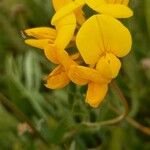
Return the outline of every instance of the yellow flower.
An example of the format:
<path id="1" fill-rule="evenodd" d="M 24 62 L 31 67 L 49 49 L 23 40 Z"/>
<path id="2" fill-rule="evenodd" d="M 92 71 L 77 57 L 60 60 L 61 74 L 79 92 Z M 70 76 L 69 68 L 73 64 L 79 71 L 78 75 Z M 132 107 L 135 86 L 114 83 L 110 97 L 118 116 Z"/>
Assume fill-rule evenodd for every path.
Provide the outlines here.
<path id="1" fill-rule="evenodd" d="M 74 34 L 74 31 L 76 27 L 76 18 L 74 13 L 71 13 L 62 18 L 58 21 L 53 24 L 54 26 L 55 24 L 56 29 L 46 27 L 36 28 L 25 30 L 25 33 L 29 36 L 34 38 L 36 39 L 28 39 L 24 42 L 27 44 L 38 48 L 44 49 L 46 44 L 52 44 L 57 45 L 57 48 L 63 50 L 64 50 L 69 43 L 72 38 Z M 71 0 L 66 0 L 62 1 L 58 0 L 53 0 L 53 5 L 56 11 L 56 12 L 60 9 L 65 5 L 69 3 L 70 1 Z M 46 35 L 48 36 L 45 36 Z"/>
<path id="2" fill-rule="evenodd" d="M 79 58 L 79 53 L 77 53 L 73 55 L 69 56 L 67 52 L 65 50 L 61 51 L 58 51 L 56 47 L 53 45 L 48 44 L 45 48 L 45 54 L 48 59 L 52 62 L 56 64 L 59 64 L 48 76 L 46 79 L 46 87 L 52 89 L 59 89 L 64 87 L 70 82 L 70 78 L 68 77 L 68 73 L 71 66 L 75 66 L 79 65 L 74 61 Z M 80 85 L 83 85 L 87 83 L 88 82 L 83 79 L 80 79 L 76 80 L 76 83 Z"/>
<path id="3" fill-rule="evenodd" d="M 121 66 L 121 62 L 120 61 L 117 57 L 122 57 L 128 54 L 131 48 L 132 41 L 130 33 L 126 27 L 119 21 L 110 16 L 106 15 L 94 15 L 84 23 L 77 34 L 76 43 L 80 53 L 86 64 L 88 64 L 93 67 L 76 66 L 72 66 L 69 71 L 69 76 L 72 80 L 74 83 L 76 80 L 76 78 L 85 79 L 88 81 L 88 88 L 86 98 L 86 102 L 90 104 L 93 107 L 97 107 L 102 101 L 107 93 L 108 87 L 109 82 L 118 75 Z"/>
<path id="4" fill-rule="evenodd" d="M 72 38 L 74 34 L 74 31 L 76 27 L 76 20 L 74 12 L 69 14 L 62 18 L 54 24 L 56 28 L 56 29 L 45 27 L 34 28 L 25 30 L 25 32 L 28 36 L 32 38 L 33 39 L 29 39 L 25 40 L 25 43 L 34 47 L 36 47 L 44 50 L 46 57 L 52 62 L 60 65 L 54 69 L 49 75 L 47 78 L 47 81 L 46 86 L 49 88 L 54 89 L 61 88 L 67 85 L 70 81 L 70 80 L 67 75 L 67 71 L 68 71 L 70 65 L 75 65 L 76 63 L 72 60 L 77 58 L 77 56 L 72 56 L 72 58 L 68 57 L 70 56 L 63 50 L 65 49 Z M 71 2 L 71 0 L 62 0 L 64 1 L 57 0 L 53 0 L 53 5 L 55 10 L 57 11 L 65 5 Z M 79 23 L 81 23 L 84 19 L 85 18 L 80 16 L 82 16 L 82 12 L 79 8 L 79 12 L 76 14 L 81 17 L 80 18 Z"/>
<path id="5" fill-rule="evenodd" d="M 90 106 L 94 107 L 98 107 L 100 105 L 104 98 L 106 94 L 108 89 L 108 85 L 111 81 L 114 78 L 118 75 L 121 65 L 121 63 L 118 58 L 116 58 L 113 54 L 109 53 L 106 53 L 106 55 L 101 57 L 96 65 L 97 66 L 93 68 L 81 66 L 77 65 L 79 66 L 72 65 L 70 68 L 69 73 L 69 78 L 74 82 L 77 84 L 79 84 L 75 81 L 80 80 L 85 80 L 85 84 L 87 81 L 88 85 L 88 88 L 86 96 L 86 102 L 91 105 Z"/>
<path id="6" fill-rule="evenodd" d="M 56 64 L 59 64 L 48 76 L 46 79 L 46 87 L 52 89 L 59 89 L 65 87 L 70 82 L 70 78 L 68 76 L 68 72 L 70 68 L 70 66 L 74 66 L 79 65 L 74 61 L 79 58 L 79 53 L 77 53 L 73 55 L 69 56 L 67 52 L 65 50 L 60 52 L 56 53 L 57 51 L 56 47 L 51 48 L 52 45 L 47 45 L 47 47 L 45 49 L 45 54 L 48 59 L 52 62 Z M 83 85 L 86 84 L 84 79 L 79 79 L 79 81 L 77 82 L 79 85 Z M 55 48 L 55 52 L 54 50 Z"/>
<path id="7" fill-rule="evenodd" d="M 116 78 L 118 74 L 121 67 L 121 63 L 118 57 L 123 57 L 128 54 L 131 48 L 132 43 L 132 39 L 130 33 L 126 27 L 119 21 L 114 18 L 126 18 L 132 16 L 133 14 L 132 10 L 127 6 L 129 1 L 130 0 L 63 0 L 52 0 L 54 8 L 56 12 L 52 19 L 51 24 L 55 26 L 55 28 L 46 27 L 42 27 L 30 29 L 25 30 L 25 33 L 32 39 L 27 39 L 25 42 L 30 45 L 38 48 L 43 49 L 46 56 L 51 62 L 58 65 L 48 76 L 46 79 L 46 87 L 53 89 L 63 88 L 65 86 L 71 81 L 79 85 L 83 85 L 88 84 L 88 87 L 86 97 L 86 102 L 93 107 L 98 107 L 103 100 L 106 95 L 108 90 L 108 86 L 112 79 Z M 67 48 L 70 42 L 75 37 L 77 47 L 86 65 L 87 66 L 82 66 L 78 64 L 77 60 L 79 57 L 78 53 L 74 55 L 69 56 L 65 49 Z M 101 14 L 94 15 L 85 21 L 84 12 L 83 14 L 82 7 L 86 4 L 91 8 Z M 77 24 L 81 25 L 81 27 L 77 33 L 78 34 L 74 34 Z"/>
<path id="8" fill-rule="evenodd" d="M 104 52 L 110 52 L 119 57 L 122 57 L 128 54 L 129 50 L 130 52 L 132 42 L 130 33 L 126 27 L 119 21 L 110 16 L 106 15 L 94 15 L 90 18 L 83 24 L 78 33 L 76 39 L 77 46 L 84 60 L 87 64 L 95 64 L 98 60 L 101 55 L 103 55 Z"/>
<path id="9" fill-rule="evenodd" d="M 54 23 L 56 22 L 65 16 L 75 11 L 76 11 L 76 9 L 80 8 L 84 5 L 86 4 L 91 8 L 99 13 L 106 14 L 112 16 L 116 18 L 127 18 L 132 16 L 133 14 L 132 10 L 127 6 L 129 0 L 76 0 L 72 2 L 71 2 L 63 7 L 54 15 L 52 19 L 52 23 Z"/>

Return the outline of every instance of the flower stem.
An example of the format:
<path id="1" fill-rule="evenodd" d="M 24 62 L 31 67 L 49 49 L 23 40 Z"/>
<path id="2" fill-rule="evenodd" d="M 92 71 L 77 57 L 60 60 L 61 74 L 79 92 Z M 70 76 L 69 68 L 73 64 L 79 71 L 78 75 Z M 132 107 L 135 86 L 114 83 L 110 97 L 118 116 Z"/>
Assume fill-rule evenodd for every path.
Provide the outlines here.
<path id="1" fill-rule="evenodd" d="M 128 108 L 128 104 L 126 99 L 123 93 L 116 83 L 114 82 L 112 83 L 112 87 L 116 92 L 117 94 L 120 98 L 124 104 L 124 106 L 127 108 L 125 109 L 126 111 L 125 115 L 126 114 L 125 120 L 129 123 L 134 127 L 137 129 L 138 129 L 142 132 L 148 135 L 150 135 L 150 128 L 148 127 L 146 127 L 141 124 L 129 116 L 127 116 L 128 112 L 127 110 L 130 110 Z M 111 104 L 110 103 L 110 108 L 117 113 L 120 114 L 120 111 Z"/>
<path id="2" fill-rule="evenodd" d="M 119 99 L 122 103 L 125 109 L 124 113 L 124 117 L 128 115 L 129 109 L 129 107 L 128 102 L 123 93 L 115 81 L 114 80 L 111 84 L 113 90 L 119 98 Z"/>
<path id="3" fill-rule="evenodd" d="M 146 127 L 141 124 L 129 116 L 127 116 L 126 115 L 125 120 L 129 123 L 134 127 L 137 129 L 138 129 L 142 132 L 148 135 L 150 135 L 150 128 L 148 127 Z M 110 104 L 110 108 L 117 113 L 120 114 L 120 113 L 117 108 L 114 108 L 116 107 L 112 105 L 114 104 Z"/>

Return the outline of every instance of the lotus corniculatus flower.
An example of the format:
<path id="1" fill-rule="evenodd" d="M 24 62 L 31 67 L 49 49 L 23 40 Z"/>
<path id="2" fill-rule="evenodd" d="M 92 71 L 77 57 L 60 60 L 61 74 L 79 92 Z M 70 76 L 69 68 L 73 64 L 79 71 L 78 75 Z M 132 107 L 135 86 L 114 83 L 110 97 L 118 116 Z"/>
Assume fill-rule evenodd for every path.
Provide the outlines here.
<path id="1" fill-rule="evenodd" d="M 47 80 L 46 87 L 53 89 L 63 88 L 71 81 L 79 85 L 88 85 L 86 96 L 86 102 L 91 106 L 95 108 L 99 106 L 104 99 L 107 93 L 109 84 L 118 74 L 121 67 L 121 62 L 119 58 L 126 56 L 130 52 L 132 44 L 132 40 L 131 35 L 129 31 L 117 18 L 127 18 L 132 16 L 133 14 L 132 10 L 128 6 L 129 0 L 63 0 L 52 0 L 54 8 L 56 11 L 52 19 L 51 24 L 55 26 L 55 28 L 43 27 L 24 30 L 29 37 L 33 37 L 35 39 L 27 39 L 25 42 L 30 45 L 44 50 L 46 57 L 53 63 L 59 65 L 48 75 Z M 82 9 L 85 4 L 92 9 L 98 13 L 86 19 L 84 13 Z M 77 50 L 76 54 L 72 55 L 66 50 L 69 46 L 71 41 L 75 42 L 74 43 L 73 47 Z"/>
<path id="2" fill-rule="evenodd" d="M 70 81 L 70 80 L 67 75 L 67 71 L 68 71 L 70 65 L 75 64 L 77 64 L 71 59 L 76 59 L 78 55 L 78 54 L 71 57 L 67 54 L 64 50 L 68 45 L 71 40 L 72 40 L 76 26 L 76 16 L 77 18 L 77 23 L 82 24 L 85 20 L 83 12 L 81 8 L 78 8 L 77 12 L 73 13 L 71 13 L 62 18 L 58 21 L 53 24 L 56 28 L 56 29 L 48 27 L 41 27 L 29 29 L 25 30 L 26 35 L 32 38 L 30 39 L 25 40 L 25 43 L 31 46 L 43 49 L 46 56 L 49 60 L 55 64 L 61 64 L 48 75 L 47 80 L 46 86 L 52 89 L 61 88 L 67 85 Z M 62 0 L 64 1 L 57 0 L 53 0 L 53 5 L 56 12 L 60 9 L 67 4 L 71 2 L 71 0 Z"/>
<path id="3" fill-rule="evenodd" d="M 84 23 L 80 29 L 80 31 L 78 32 L 76 41 L 78 49 L 86 64 L 87 64 L 91 67 L 77 66 L 72 66 L 69 73 L 70 78 L 71 78 L 75 83 L 74 78 L 79 78 L 88 80 L 88 89 L 86 99 L 87 103 L 94 107 L 97 107 L 101 102 L 104 98 L 108 89 L 108 83 L 114 78 L 118 75 L 121 65 L 121 63 L 118 57 L 122 57 L 128 54 L 131 48 L 131 44 L 132 42 L 130 33 L 126 27 L 119 21 L 110 16 L 106 15 L 94 15 Z"/>

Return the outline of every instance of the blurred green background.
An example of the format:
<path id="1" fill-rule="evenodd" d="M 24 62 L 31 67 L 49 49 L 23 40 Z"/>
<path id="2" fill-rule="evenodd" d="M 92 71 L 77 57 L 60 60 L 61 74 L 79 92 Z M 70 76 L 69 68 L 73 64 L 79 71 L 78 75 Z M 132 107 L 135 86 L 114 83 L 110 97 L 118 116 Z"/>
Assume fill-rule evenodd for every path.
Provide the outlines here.
<path id="1" fill-rule="evenodd" d="M 126 119 L 117 124 L 109 126 L 90 127 L 86 127 L 80 124 L 84 121 L 95 122 L 106 120 L 114 117 L 118 115 L 109 107 L 109 102 L 113 103 L 119 110 L 123 109 L 121 104 L 118 102 L 118 98 L 114 92 L 113 92 L 111 88 L 103 104 L 98 109 L 93 109 L 84 102 L 86 87 L 79 87 L 72 84 L 61 90 L 49 90 L 44 87 L 43 79 L 54 67 L 44 56 L 41 50 L 29 47 L 24 44 L 23 36 L 21 31 L 28 28 L 43 26 L 50 26 L 49 22 L 54 12 L 50 0 L 0 0 L 0 87 L 0 150 L 89 150 L 150 150 L 150 136 L 133 127 Z M 119 76 L 116 80 L 117 83 L 122 90 L 128 101 L 130 107 L 130 111 L 128 116 L 133 118 L 142 124 L 150 127 L 150 40 L 150 0 L 131 0 L 130 5 L 134 11 L 134 17 L 128 19 L 123 22 L 127 25 L 131 32 L 133 37 L 133 47 L 131 52 L 127 57 L 122 60 L 123 66 Z"/>

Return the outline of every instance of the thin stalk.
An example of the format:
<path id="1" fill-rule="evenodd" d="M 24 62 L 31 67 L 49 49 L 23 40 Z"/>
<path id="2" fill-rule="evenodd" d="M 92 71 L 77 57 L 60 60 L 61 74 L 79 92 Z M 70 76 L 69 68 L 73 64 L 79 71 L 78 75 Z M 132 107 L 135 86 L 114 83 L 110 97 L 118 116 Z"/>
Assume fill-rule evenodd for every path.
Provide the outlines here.
<path id="1" fill-rule="evenodd" d="M 112 87 L 112 89 L 116 94 L 119 98 L 120 102 L 122 102 L 123 105 L 125 109 L 123 110 L 125 110 L 124 113 L 124 117 L 126 117 L 127 116 L 129 111 L 129 107 L 128 102 L 124 95 L 122 91 L 119 87 L 115 81 L 113 81 L 111 85 Z"/>
<path id="2" fill-rule="evenodd" d="M 131 125 L 145 134 L 150 135 L 150 127 L 147 127 L 141 124 L 135 120 L 131 117 L 129 116 L 127 116 L 126 115 L 125 120 Z M 114 104 L 110 104 L 110 108 L 118 114 L 120 114 L 120 113 L 117 108 L 114 108 L 116 107 L 112 105 Z"/>

